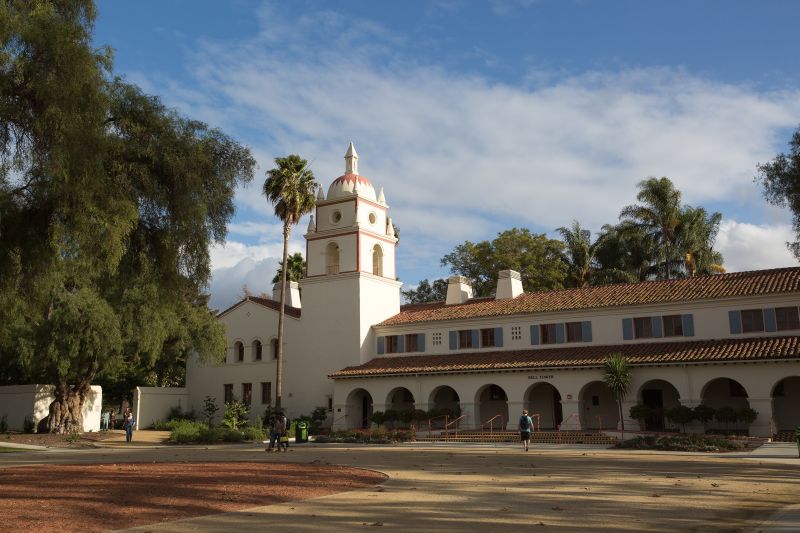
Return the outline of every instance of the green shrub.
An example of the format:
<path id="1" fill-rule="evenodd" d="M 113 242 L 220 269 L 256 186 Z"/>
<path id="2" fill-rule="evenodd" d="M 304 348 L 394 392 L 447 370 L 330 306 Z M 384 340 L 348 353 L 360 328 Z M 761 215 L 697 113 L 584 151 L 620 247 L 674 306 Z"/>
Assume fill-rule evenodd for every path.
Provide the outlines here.
<path id="1" fill-rule="evenodd" d="M 247 426 L 248 420 L 249 406 L 237 400 L 225 403 L 225 411 L 223 417 L 223 424 L 230 429 L 239 429 Z"/>
<path id="2" fill-rule="evenodd" d="M 201 431 L 209 429 L 204 424 L 197 422 L 184 420 L 182 421 L 173 421 L 174 425 L 170 434 L 170 441 L 181 444 L 200 441 Z"/>
<path id="3" fill-rule="evenodd" d="M 203 413 L 204 419 L 208 427 L 212 427 L 214 417 L 219 408 L 216 404 L 216 398 L 207 395 L 204 399 Z"/>
<path id="4" fill-rule="evenodd" d="M 724 423 L 727 430 L 730 423 L 735 422 L 737 418 L 736 413 L 733 408 L 729 407 L 722 407 L 717 409 L 714 416 L 716 420 Z"/>
<path id="5" fill-rule="evenodd" d="M 382 426 L 386 421 L 386 413 L 379 411 L 374 411 L 370 417 L 370 421 L 379 426 Z"/>
<path id="6" fill-rule="evenodd" d="M 694 419 L 699 421 L 705 426 L 708 422 L 714 418 L 716 411 L 715 409 L 709 406 L 704 404 L 700 404 L 693 408 L 693 413 Z"/>
<path id="7" fill-rule="evenodd" d="M 242 431 L 243 440 L 250 441 L 262 441 L 267 439 L 267 435 L 262 427 L 251 426 L 246 428 Z"/>
<path id="8" fill-rule="evenodd" d="M 3 414 L 0 418 L 0 432 L 4 433 L 8 431 L 7 414 Z"/>
<path id="9" fill-rule="evenodd" d="M 740 450 L 745 447 L 744 443 L 738 441 L 721 438 L 714 438 L 692 435 L 658 436 L 650 435 L 633 438 L 617 443 L 616 447 L 627 449 L 643 449 L 677 451 L 700 452 L 708 452 L 731 451 Z"/>
<path id="10" fill-rule="evenodd" d="M 736 411 L 735 416 L 737 421 L 742 422 L 748 424 L 752 424 L 757 418 L 758 412 L 753 409 L 749 407 L 746 407 Z"/>
<path id="11" fill-rule="evenodd" d="M 36 423 L 31 415 L 27 415 L 24 419 L 23 424 L 23 432 L 29 434 L 36 433 Z"/>
<path id="12" fill-rule="evenodd" d="M 180 406 L 173 406 L 169 411 L 167 417 L 167 421 L 180 420 L 194 420 L 196 419 L 194 411 L 184 412 Z"/>
<path id="13" fill-rule="evenodd" d="M 244 438 L 242 431 L 231 429 L 225 429 L 222 433 L 222 440 L 225 442 L 243 442 Z"/>
<path id="14" fill-rule="evenodd" d="M 631 419 L 637 420 L 640 424 L 644 425 L 646 419 L 652 415 L 652 409 L 646 405 L 640 404 L 636 404 L 630 408 L 629 413 Z"/>
<path id="15" fill-rule="evenodd" d="M 683 405 L 679 405 L 668 410 L 666 413 L 667 418 L 675 423 L 680 424 L 684 432 L 686 431 L 686 424 L 690 423 L 694 418 L 694 412 L 690 407 Z"/>

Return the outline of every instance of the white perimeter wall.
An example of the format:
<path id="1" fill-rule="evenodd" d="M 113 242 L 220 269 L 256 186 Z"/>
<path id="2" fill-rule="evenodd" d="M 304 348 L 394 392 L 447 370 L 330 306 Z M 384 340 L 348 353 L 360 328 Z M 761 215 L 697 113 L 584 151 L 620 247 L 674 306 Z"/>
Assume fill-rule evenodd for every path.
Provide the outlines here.
<path id="1" fill-rule="evenodd" d="M 133 403 L 133 410 L 136 421 L 135 429 L 151 427 L 155 421 L 165 421 L 170 410 L 174 407 L 179 407 L 184 411 L 191 411 L 188 392 L 186 388 L 173 387 L 135 387 Z"/>
<path id="2" fill-rule="evenodd" d="M 30 416 L 36 424 L 48 415 L 50 403 L 54 400 L 52 392 L 54 388 L 52 385 L 34 385 L 20 385 L 0 387 L 0 416 L 7 415 L 7 419 L 10 430 L 23 431 L 25 417 Z M 83 407 L 84 431 L 99 431 L 102 401 L 102 387 L 93 385 Z"/>

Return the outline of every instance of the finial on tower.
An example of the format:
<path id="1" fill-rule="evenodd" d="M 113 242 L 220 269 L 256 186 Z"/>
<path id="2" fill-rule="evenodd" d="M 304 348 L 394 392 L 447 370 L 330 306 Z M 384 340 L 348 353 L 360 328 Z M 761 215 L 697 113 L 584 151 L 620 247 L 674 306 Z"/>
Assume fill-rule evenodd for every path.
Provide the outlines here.
<path id="1" fill-rule="evenodd" d="M 378 198 L 378 203 L 385 204 L 386 204 L 385 196 L 384 192 L 383 187 L 381 187 Z"/>
<path id="2" fill-rule="evenodd" d="M 358 174 L 357 164 L 358 162 L 358 155 L 356 151 L 352 142 L 350 142 L 348 149 L 344 157 L 346 161 L 346 167 L 345 174 Z"/>

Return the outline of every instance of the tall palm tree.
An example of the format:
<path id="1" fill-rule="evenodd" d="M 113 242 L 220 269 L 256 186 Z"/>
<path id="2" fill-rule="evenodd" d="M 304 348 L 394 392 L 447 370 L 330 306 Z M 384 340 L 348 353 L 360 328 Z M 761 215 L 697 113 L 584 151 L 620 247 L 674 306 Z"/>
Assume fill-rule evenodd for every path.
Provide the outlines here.
<path id="1" fill-rule="evenodd" d="M 296 225 L 304 215 L 310 213 L 315 207 L 317 186 L 312 172 L 308 167 L 308 162 L 295 154 L 280 158 L 275 158 L 276 167 L 268 171 L 262 192 L 273 205 L 276 216 L 283 222 L 283 252 L 278 332 L 276 362 L 276 410 L 281 411 L 282 395 L 283 345 L 285 310 L 285 290 L 288 267 L 288 242 L 292 226 Z"/>
<path id="2" fill-rule="evenodd" d="M 722 215 L 716 212 L 709 215 L 703 207 L 695 208 L 687 206 L 681 211 L 681 222 L 678 229 L 677 238 L 677 245 L 682 255 L 683 268 L 688 276 L 725 272 L 722 254 L 713 248 Z"/>
<path id="3" fill-rule="evenodd" d="M 645 281 L 650 273 L 651 244 L 648 238 L 637 228 L 623 224 L 615 225 L 606 224 L 601 229 L 598 246 L 595 252 L 595 258 L 598 263 L 603 284 L 604 283 Z"/>
<path id="4" fill-rule="evenodd" d="M 629 390 L 632 379 L 632 374 L 626 358 L 621 353 L 616 353 L 608 356 L 604 362 L 604 381 L 606 385 L 610 390 L 613 397 L 618 404 L 622 438 L 624 439 L 624 418 L 622 405 Z"/>
<path id="5" fill-rule="evenodd" d="M 640 229 L 657 245 L 655 261 L 657 266 L 663 267 L 664 277 L 669 280 L 672 275 L 672 264 L 676 258 L 676 233 L 681 220 L 681 193 L 676 189 L 671 181 L 667 177 L 657 178 L 653 177 L 642 181 L 637 185 L 640 189 L 637 195 L 640 204 L 635 204 L 624 207 L 620 213 L 620 219 L 624 223 Z"/>
<path id="6" fill-rule="evenodd" d="M 599 260 L 598 253 L 604 249 L 605 242 L 611 235 L 607 232 L 600 233 L 595 241 L 591 242 L 591 231 L 582 228 L 577 220 L 573 220 L 571 227 L 561 227 L 556 229 L 561 235 L 565 248 L 562 258 L 568 269 L 566 284 L 572 287 L 582 287 L 607 283 L 615 283 L 631 280 L 624 270 L 613 264 L 605 265 Z"/>
<path id="7" fill-rule="evenodd" d="M 306 263 L 301 253 L 298 252 L 289 256 L 288 259 L 288 280 L 291 281 L 300 282 L 305 275 Z M 272 280 L 273 285 L 281 280 L 283 271 L 282 263 Z"/>

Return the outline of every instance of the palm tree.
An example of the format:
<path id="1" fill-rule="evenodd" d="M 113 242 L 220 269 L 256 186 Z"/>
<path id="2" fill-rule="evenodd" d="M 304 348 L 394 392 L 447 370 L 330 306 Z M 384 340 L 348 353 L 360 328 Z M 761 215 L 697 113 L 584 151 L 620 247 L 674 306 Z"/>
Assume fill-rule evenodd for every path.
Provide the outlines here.
<path id="1" fill-rule="evenodd" d="M 601 278 L 612 278 L 603 280 L 604 283 L 645 281 L 650 273 L 650 262 L 652 245 L 649 240 L 638 228 L 623 224 L 615 226 L 606 223 L 601 229 L 598 246 L 594 254 L 599 266 Z"/>
<path id="2" fill-rule="evenodd" d="M 605 247 L 605 242 L 611 235 L 606 232 L 600 233 L 595 241 L 591 243 L 591 232 L 581 227 L 578 221 L 574 220 L 570 228 L 562 227 L 556 229 L 561 235 L 565 248 L 562 258 L 568 269 L 566 284 L 572 287 L 584 287 L 588 285 L 593 285 L 626 281 L 630 281 L 630 277 L 621 269 L 614 265 L 603 265 L 597 255 Z"/>
<path id="3" fill-rule="evenodd" d="M 717 235 L 722 215 L 716 212 L 709 215 L 703 207 L 695 208 L 687 206 L 681 211 L 681 222 L 678 229 L 677 238 L 677 245 L 682 254 L 683 267 L 689 277 L 706 274 L 726 272 L 722 265 L 723 258 L 721 253 L 712 248 Z"/>
<path id="4" fill-rule="evenodd" d="M 300 282 L 305 275 L 306 263 L 301 253 L 298 252 L 289 256 L 288 259 L 288 280 L 291 281 Z M 277 272 L 272 281 L 273 284 L 277 283 L 281 280 L 283 271 L 282 263 L 280 264 Z"/>
<path id="5" fill-rule="evenodd" d="M 276 167 L 267 172 L 267 178 L 263 186 L 263 193 L 273 205 L 276 216 L 283 222 L 283 253 L 277 346 L 276 363 L 276 410 L 281 411 L 282 390 L 283 341 L 285 310 L 285 290 L 288 267 L 288 242 L 292 226 L 297 224 L 304 215 L 310 213 L 315 207 L 317 186 L 312 172 L 308 167 L 308 162 L 297 155 L 293 154 L 282 158 L 275 158 Z"/>
<path id="6" fill-rule="evenodd" d="M 627 206 L 620 211 L 620 218 L 623 223 L 641 229 L 652 241 L 656 246 L 654 259 L 659 272 L 663 269 L 665 278 L 670 280 L 672 272 L 671 264 L 676 260 L 676 233 L 681 220 L 681 192 L 675 189 L 673 183 L 667 177 L 657 178 L 653 177 L 639 182 L 637 198 L 641 203 Z"/>
<path id="7" fill-rule="evenodd" d="M 612 396 L 618 404 L 622 438 L 624 439 L 624 418 L 622 405 L 628 392 L 632 379 L 631 370 L 625 357 L 619 353 L 608 355 L 604 363 L 604 382 L 611 392 Z"/>

